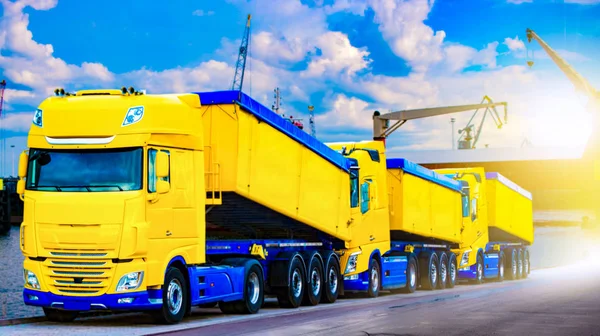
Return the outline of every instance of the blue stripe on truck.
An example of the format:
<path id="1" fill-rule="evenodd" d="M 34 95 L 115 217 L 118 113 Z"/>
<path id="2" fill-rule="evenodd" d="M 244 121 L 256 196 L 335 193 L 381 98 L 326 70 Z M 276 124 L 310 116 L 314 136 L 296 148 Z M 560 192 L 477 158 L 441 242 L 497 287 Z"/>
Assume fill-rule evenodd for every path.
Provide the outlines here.
<path id="1" fill-rule="evenodd" d="M 456 191 L 461 192 L 461 186 L 460 182 L 447 177 L 441 174 L 435 172 L 406 159 L 402 158 L 391 158 L 386 161 L 388 169 L 402 169 L 406 173 L 419 177 L 437 184 Z"/>
<path id="2" fill-rule="evenodd" d="M 236 103 L 244 108 L 248 112 L 303 145 L 330 162 L 348 172 L 351 165 L 349 160 L 339 153 L 297 127 L 271 110 L 245 94 L 238 91 L 217 91 L 215 92 L 192 92 L 199 95 L 201 105 L 207 105 L 230 104 Z"/>

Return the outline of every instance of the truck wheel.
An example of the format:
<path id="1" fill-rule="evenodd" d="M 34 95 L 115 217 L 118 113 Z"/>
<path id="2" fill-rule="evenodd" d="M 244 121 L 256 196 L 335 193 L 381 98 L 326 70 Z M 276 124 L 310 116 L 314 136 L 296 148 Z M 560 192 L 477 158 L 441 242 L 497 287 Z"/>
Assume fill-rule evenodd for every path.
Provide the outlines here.
<path id="1" fill-rule="evenodd" d="M 379 263 L 376 259 L 372 258 L 370 262 L 369 273 L 369 280 L 368 297 L 374 298 L 378 296 L 380 288 L 381 275 Z"/>
<path id="2" fill-rule="evenodd" d="M 420 274 L 421 284 L 423 289 L 430 290 L 435 290 L 437 287 L 437 283 L 439 279 L 439 260 L 437 254 L 434 252 L 430 254 L 425 254 L 421 259 L 421 265 L 420 269 L 423 270 Z"/>
<path id="3" fill-rule="evenodd" d="M 305 294 L 303 301 L 304 305 L 314 306 L 319 303 L 322 295 L 324 282 L 323 275 L 322 276 L 323 270 L 322 265 L 320 261 L 317 257 L 313 257 L 310 263 L 308 270 L 307 288 Z"/>
<path id="4" fill-rule="evenodd" d="M 413 293 L 416 291 L 417 285 L 417 266 L 416 257 L 415 259 L 412 255 L 408 257 L 408 260 L 406 272 L 406 286 L 400 290 L 404 293 Z"/>
<path id="5" fill-rule="evenodd" d="M 504 263 L 505 265 L 504 258 L 504 252 L 502 251 L 499 252 L 498 261 L 498 275 L 497 280 L 498 282 L 502 282 L 504 279 Z"/>
<path id="6" fill-rule="evenodd" d="M 74 311 L 60 310 L 52 308 L 48 308 L 44 307 L 43 310 L 46 317 L 49 321 L 56 322 L 69 322 L 73 321 L 77 317 L 79 313 L 78 311 Z"/>
<path id="7" fill-rule="evenodd" d="M 325 269 L 325 285 L 323 288 L 323 294 L 325 294 L 321 296 L 321 302 L 326 303 L 334 303 L 337 299 L 339 294 L 340 284 L 340 268 L 339 263 L 335 257 L 331 254 L 328 260 L 327 265 Z"/>
<path id="8" fill-rule="evenodd" d="M 169 267 L 165 276 L 165 280 L 162 286 L 162 294 L 163 304 L 160 310 L 153 313 L 154 318 L 159 322 L 167 324 L 173 324 L 181 321 L 187 309 L 188 299 L 187 285 L 185 278 L 180 270 L 175 267 Z"/>
<path id="9" fill-rule="evenodd" d="M 438 289 L 445 289 L 446 287 L 448 276 L 448 258 L 447 253 L 443 252 L 440 256 L 439 267 L 439 272 Z"/>
<path id="10" fill-rule="evenodd" d="M 456 254 L 452 253 L 450 253 L 448 265 L 448 280 L 447 287 L 450 288 L 454 288 L 456 284 L 458 267 L 457 266 L 457 261 Z"/>
<path id="11" fill-rule="evenodd" d="M 523 253 L 522 249 L 518 249 L 517 256 L 517 279 L 521 279 L 522 278 L 523 270 Z"/>
<path id="12" fill-rule="evenodd" d="M 505 268 L 509 269 L 510 273 L 507 274 L 508 279 L 511 280 L 515 280 L 517 277 L 517 253 L 515 249 L 510 249 L 508 253 L 507 252 L 508 257 L 505 258 Z"/>
<path id="13" fill-rule="evenodd" d="M 483 283 L 484 273 L 484 263 L 483 258 L 481 254 L 477 254 L 476 269 L 476 278 L 474 281 L 475 284 L 481 284 Z"/>
<path id="14" fill-rule="evenodd" d="M 277 296 L 279 305 L 284 308 L 297 308 L 301 304 L 305 288 L 305 281 L 306 277 L 301 259 L 295 257 L 291 262 L 288 275 L 288 286 L 281 289 Z"/>
<path id="15" fill-rule="evenodd" d="M 527 278 L 530 273 L 530 261 L 529 252 L 526 248 L 524 251 L 523 274 L 522 276 L 524 279 Z"/>

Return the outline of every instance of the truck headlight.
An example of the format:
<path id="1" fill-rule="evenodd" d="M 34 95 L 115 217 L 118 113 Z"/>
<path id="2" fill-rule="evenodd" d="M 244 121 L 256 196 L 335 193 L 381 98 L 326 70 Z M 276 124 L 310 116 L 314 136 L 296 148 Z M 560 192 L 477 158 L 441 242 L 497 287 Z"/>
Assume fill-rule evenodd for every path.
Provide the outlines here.
<path id="1" fill-rule="evenodd" d="M 140 287 L 141 283 L 142 283 L 144 271 L 137 271 L 137 272 L 133 272 L 126 274 L 122 276 L 117 285 L 116 291 L 118 292 L 130 290 L 134 290 Z"/>
<path id="2" fill-rule="evenodd" d="M 40 289 L 40 285 L 37 277 L 33 272 L 26 269 L 24 269 L 24 281 L 26 286 L 36 289 Z"/>
<path id="3" fill-rule="evenodd" d="M 460 267 L 462 267 L 468 264 L 469 258 L 469 257 L 471 250 L 468 250 L 463 253 L 459 268 Z"/>
<path id="4" fill-rule="evenodd" d="M 346 266 L 345 273 L 344 271 L 345 274 L 350 273 L 356 271 L 357 265 L 357 259 L 358 255 L 362 253 L 360 250 L 359 252 L 355 252 L 350 255 Z"/>

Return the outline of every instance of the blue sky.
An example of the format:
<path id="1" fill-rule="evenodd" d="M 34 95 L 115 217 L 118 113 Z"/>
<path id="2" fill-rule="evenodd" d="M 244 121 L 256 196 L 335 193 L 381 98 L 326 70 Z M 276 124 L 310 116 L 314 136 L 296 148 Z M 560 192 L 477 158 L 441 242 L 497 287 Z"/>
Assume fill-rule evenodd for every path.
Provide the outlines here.
<path id="1" fill-rule="evenodd" d="M 363 140 L 371 137 L 371 116 L 373 112 L 480 102 L 484 95 L 509 103 L 509 123 L 500 131 L 488 120 L 479 142 L 493 147 L 518 147 L 526 138 L 538 147 L 583 146 L 590 131 L 589 114 L 585 112 L 585 98 L 575 93 L 571 84 L 535 43 L 527 44 L 524 30 L 531 27 L 596 87 L 600 86 L 600 0 L 349 0 L 283 0 L 169 1 L 109 1 L 100 7 L 97 2 L 68 0 L 0 0 L 2 6 L 0 28 L 0 70 L 8 83 L 4 115 L 1 126 L 6 150 L 0 157 L 0 175 L 10 174 L 10 144 L 18 150 L 26 148 L 25 138 L 34 108 L 58 86 L 70 90 L 130 86 L 157 93 L 228 89 L 233 78 L 236 56 L 247 13 L 252 13 L 251 43 L 244 91 L 269 107 L 273 102 L 272 93 L 276 86 L 282 90 L 285 114 L 306 118 L 306 105 L 315 105 L 317 137 L 324 141 Z M 456 117 L 458 129 L 465 126 L 472 112 L 408 122 L 388 140 L 390 150 L 422 150 L 451 148 L 450 117 Z M 531 70 L 525 65 L 527 48 L 533 49 L 535 65 Z"/>

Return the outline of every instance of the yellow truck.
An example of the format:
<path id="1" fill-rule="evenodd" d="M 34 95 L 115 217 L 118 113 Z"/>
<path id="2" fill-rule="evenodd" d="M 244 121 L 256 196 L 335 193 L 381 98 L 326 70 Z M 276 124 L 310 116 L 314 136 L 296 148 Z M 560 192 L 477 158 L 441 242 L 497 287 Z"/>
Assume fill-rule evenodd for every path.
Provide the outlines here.
<path id="1" fill-rule="evenodd" d="M 24 256 L 24 300 L 26 304 L 43 307 L 46 316 L 52 321 L 69 321 L 75 319 L 80 311 L 97 310 L 147 311 L 164 323 L 177 323 L 189 312 L 192 306 L 219 306 L 224 313 L 256 313 L 262 306 L 265 294 L 275 295 L 282 307 L 295 307 L 335 301 L 343 289 L 343 276 L 379 269 L 378 259 L 357 259 L 360 254 L 380 256 L 389 246 L 385 156 L 381 142 L 372 142 L 368 149 L 342 154 L 326 146 L 243 93 L 230 91 L 151 95 L 124 88 L 120 90 L 84 90 L 69 94 L 60 89 L 40 104 L 34 115 L 28 138 L 28 150 L 20 155 L 18 193 L 24 202 L 24 216 L 20 233 L 20 247 Z"/>
<path id="2" fill-rule="evenodd" d="M 97 310 L 147 311 L 164 323 L 178 323 L 195 306 L 218 306 L 225 313 L 257 313 L 266 295 L 275 295 L 283 308 L 334 302 L 345 291 L 362 291 L 375 298 L 384 289 L 414 292 L 418 286 L 428 289 L 453 287 L 461 276 L 480 282 L 487 277 L 503 277 L 504 260 L 512 260 L 516 277 L 528 274 L 527 244 L 532 244 L 531 197 L 503 177 L 484 174 L 483 169 L 432 171 L 404 159 L 386 159 L 384 142 L 379 140 L 325 145 L 242 92 L 228 91 L 151 95 L 124 88 L 120 90 L 83 90 L 73 94 L 59 90 L 41 103 L 34 115 L 28 138 L 29 150 L 20 154 L 17 192 L 25 204 L 19 244 L 24 257 L 24 300 L 27 305 L 40 306 L 52 321 L 72 321 L 80 311 Z M 497 233 L 508 235 L 489 242 Z"/>

